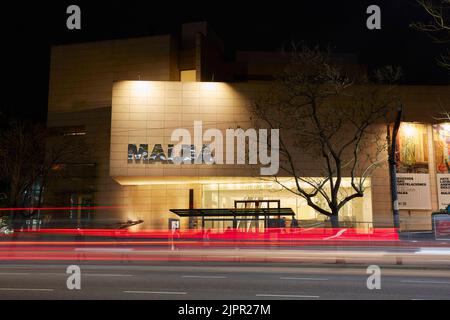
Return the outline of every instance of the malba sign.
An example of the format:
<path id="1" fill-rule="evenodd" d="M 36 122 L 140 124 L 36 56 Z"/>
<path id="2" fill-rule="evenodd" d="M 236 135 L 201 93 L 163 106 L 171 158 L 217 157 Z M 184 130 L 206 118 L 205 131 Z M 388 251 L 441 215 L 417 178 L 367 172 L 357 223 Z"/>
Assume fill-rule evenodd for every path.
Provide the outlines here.
<path id="1" fill-rule="evenodd" d="M 257 130 L 252 128 L 245 130 L 240 128 L 236 129 L 225 129 L 225 136 L 221 130 L 214 128 L 203 131 L 203 126 L 202 121 L 194 121 L 194 136 L 192 137 L 191 133 L 188 129 L 179 128 L 174 130 L 171 135 L 171 140 L 174 144 L 169 144 L 165 147 L 161 144 L 154 144 L 150 150 L 148 144 L 128 144 L 128 163 L 141 163 L 152 164 L 156 163 L 171 164 L 189 164 L 210 165 L 217 164 L 238 165 L 247 164 L 254 165 L 261 164 L 260 174 L 264 176 L 276 175 L 279 170 L 279 129 L 261 129 Z"/>

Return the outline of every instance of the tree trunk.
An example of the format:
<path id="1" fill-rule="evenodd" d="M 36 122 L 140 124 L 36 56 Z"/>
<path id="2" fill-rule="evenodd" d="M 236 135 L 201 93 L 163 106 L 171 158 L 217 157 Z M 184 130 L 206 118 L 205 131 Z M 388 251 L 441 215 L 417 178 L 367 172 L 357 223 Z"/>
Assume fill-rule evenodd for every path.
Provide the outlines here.
<path id="1" fill-rule="evenodd" d="M 16 219 L 16 211 L 14 210 L 9 210 L 8 227 L 12 229 L 16 228 L 14 223 Z M 10 201 L 8 204 L 8 206 L 12 209 L 17 207 L 17 203 L 14 199 L 14 201 Z"/>
<path id="2" fill-rule="evenodd" d="M 338 214 L 334 214 L 330 216 L 330 220 L 332 228 L 339 228 L 339 218 Z"/>
<path id="3" fill-rule="evenodd" d="M 9 215 L 7 223 L 9 228 L 14 229 L 15 212 L 16 211 L 10 210 L 9 213 Z"/>
<path id="4" fill-rule="evenodd" d="M 17 208 L 19 204 L 19 199 L 20 195 L 19 188 L 19 184 L 18 180 L 17 175 L 16 175 L 11 178 L 10 186 L 9 187 L 8 202 L 8 206 L 11 208 Z M 17 212 L 14 210 L 10 210 L 9 215 L 9 219 L 8 223 L 10 228 L 14 228 L 15 226 L 15 221 L 17 217 Z"/>

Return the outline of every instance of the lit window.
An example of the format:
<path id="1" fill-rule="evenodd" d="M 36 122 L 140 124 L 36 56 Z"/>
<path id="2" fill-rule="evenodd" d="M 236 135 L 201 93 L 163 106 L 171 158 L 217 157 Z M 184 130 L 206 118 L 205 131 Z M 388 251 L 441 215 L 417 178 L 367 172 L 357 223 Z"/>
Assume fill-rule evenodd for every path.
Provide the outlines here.
<path id="1" fill-rule="evenodd" d="M 62 135 L 65 136 L 82 136 L 87 134 L 85 126 L 65 126 L 63 127 L 55 127 L 49 128 L 49 133 L 50 131 L 51 135 L 58 136 Z"/>
<path id="2" fill-rule="evenodd" d="M 183 82 L 193 82 L 197 81 L 196 76 L 196 71 L 195 69 L 193 70 L 184 70 L 180 72 L 180 81 Z"/>

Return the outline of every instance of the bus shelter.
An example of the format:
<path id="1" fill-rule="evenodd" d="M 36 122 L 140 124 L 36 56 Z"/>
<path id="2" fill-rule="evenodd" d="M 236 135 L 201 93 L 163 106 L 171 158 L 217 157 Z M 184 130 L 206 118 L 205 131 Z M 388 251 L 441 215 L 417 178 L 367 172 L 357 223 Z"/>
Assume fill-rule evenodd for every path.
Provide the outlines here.
<path id="1" fill-rule="evenodd" d="M 203 230 L 209 222 L 223 222 L 223 226 L 231 227 L 234 229 L 241 229 L 245 228 L 247 231 L 250 227 L 254 227 L 257 230 L 261 228 L 282 227 L 286 227 L 285 223 L 286 217 L 294 218 L 295 214 L 291 208 L 282 208 L 258 207 L 248 208 L 242 208 L 209 209 L 171 209 L 170 211 L 182 218 L 198 218 L 201 222 L 201 229 Z"/>

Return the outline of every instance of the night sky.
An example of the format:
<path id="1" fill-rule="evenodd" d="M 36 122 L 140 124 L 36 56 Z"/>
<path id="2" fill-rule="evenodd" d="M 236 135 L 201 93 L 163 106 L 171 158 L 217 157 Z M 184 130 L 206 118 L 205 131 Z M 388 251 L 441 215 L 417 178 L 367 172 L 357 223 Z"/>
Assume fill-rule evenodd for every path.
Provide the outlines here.
<path id="1" fill-rule="evenodd" d="M 183 22 L 208 21 L 223 40 L 230 56 L 234 49 L 251 50 L 277 50 L 293 41 L 304 41 L 312 45 L 317 44 L 330 47 L 335 52 L 357 53 L 361 62 L 372 68 L 385 65 L 398 65 L 402 67 L 404 75 L 402 80 L 404 84 L 449 84 L 449 72 L 438 67 L 435 60 L 445 49 L 444 45 L 434 43 L 425 35 L 409 27 L 411 22 L 428 18 L 414 0 L 354 1 L 337 0 L 311 1 L 301 0 L 285 2 L 281 1 L 266 2 L 262 1 L 166 1 L 167 5 L 162 7 L 157 1 L 90 1 L 35 1 L 29 4 L 22 2 L 7 5 L 2 2 L 0 28 L 2 35 L 2 53 L 1 66 L 3 82 L 0 109 L 17 117 L 45 121 L 47 104 L 50 45 L 57 44 L 110 39 L 177 32 Z M 382 30 L 369 31 L 366 27 L 366 7 L 371 4 L 380 5 L 382 12 Z M 82 30 L 66 30 L 66 7 L 71 4 L 80 5 L 82 12 Z"/>

